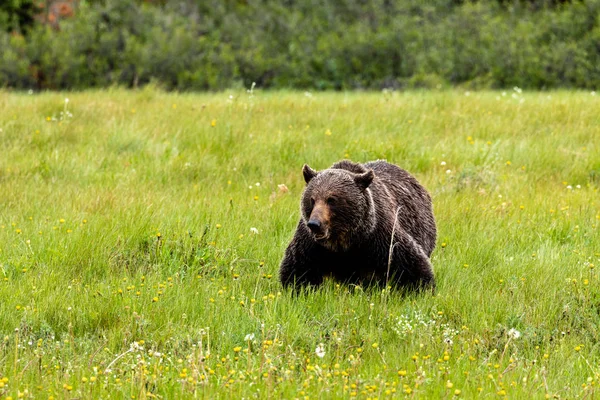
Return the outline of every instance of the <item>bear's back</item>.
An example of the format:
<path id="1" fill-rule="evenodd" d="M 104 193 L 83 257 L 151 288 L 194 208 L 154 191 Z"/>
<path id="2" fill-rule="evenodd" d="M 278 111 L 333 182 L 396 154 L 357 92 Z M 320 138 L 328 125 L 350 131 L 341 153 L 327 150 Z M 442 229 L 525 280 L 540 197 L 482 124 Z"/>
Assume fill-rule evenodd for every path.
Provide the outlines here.
<path id="1" fill-rule="evenodd" d="M 398 209 L 398 224 L 413 237 L 429 257 L 434 250 L 437 234 L 432 205 L 431 197 L 424 187 L 411 175 L 406 171 L 395 165 L 382 160 L 365 163 L 361 166 L 366 170 L 370 169 L 374 171 L 376 178 L 371 188 L 374 193 L 374 199 L 385 212 L 385 218 L 390 218 L 393 222 L 395 213 Z M 388 194 L 392 197 L 394 201 L 383 200 Z M 385 186 L 385 190 L 380 190 L 377 185 Z"/>
<path id="2" fill-rule="evenodd" d="M 437 232 L 433 211 L 431 197 L 424 187 L 410 174 L 401 168 L 384 160 L 380 160 L 359 164 L 345 159 L 332 165 L 331 169 L 342 169 L 357 174 L 366 173 L 369 169 L 374 171 L 375 178 L 369 188 L 372 193 L 380 223 L 390 228 L 384 231 L 393 229 L 395 215 L 398 209 L 397 224 L 403 228 L 422 248 L 429 258 L 435 247 Z"/>

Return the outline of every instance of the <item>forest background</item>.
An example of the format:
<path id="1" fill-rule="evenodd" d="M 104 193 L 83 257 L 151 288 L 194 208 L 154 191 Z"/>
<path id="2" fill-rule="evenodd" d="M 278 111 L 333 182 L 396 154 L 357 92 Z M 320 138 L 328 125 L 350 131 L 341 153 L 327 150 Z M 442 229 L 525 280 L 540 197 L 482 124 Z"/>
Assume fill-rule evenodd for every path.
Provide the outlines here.
<path id="1" fill-rule="evenodd" d="M 600 82 L 600 1 L 531 0 L 527 1 L 483 0 L 478 1 L 444 0 L 423 1 L 417 0 L 290 0 L 273 2 L 261 0 L 180 0 L 176 1 L 104 0 L 6 0 L 0 6 L 0 87 L 30 90 L 52 90 L 97 88 L 116 85 L 133 88 L 153 83 L 166 90 L 218 90 L 256 85 L 263 88 L 324 90 L 434 88 L 458 86 L 476 89 L 521 88 L 532 89 L 575 88 L 596 89 Z"/>

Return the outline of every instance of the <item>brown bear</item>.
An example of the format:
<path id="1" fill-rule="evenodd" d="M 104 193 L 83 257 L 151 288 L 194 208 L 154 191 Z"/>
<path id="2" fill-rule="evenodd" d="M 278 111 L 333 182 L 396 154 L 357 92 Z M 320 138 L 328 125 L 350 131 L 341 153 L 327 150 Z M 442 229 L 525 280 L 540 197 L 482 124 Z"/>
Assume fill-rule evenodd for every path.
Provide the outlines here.
<path id="1" fill-rule="evenodd" d="M 297 289 L 307 286 L 319 286 L 327 275 L 343 282 L 365 286 L 373 284 L 419 289 L 434 288 L 434 277 L 430 257 L 436 242 L 436 226 L 433 214 L 431 197 L 413 176 L 397 166 L 382 160 L 360 164 L 345 160 L 334 164 L 331 168 L 317 172 L 306 165 L 302 169 L 307 185 L 303 193 L 301 203 L 301 217 L 294 236 L 287 248 L 280 269 L 280 280 L 285 287 L 292 286 Z"/>

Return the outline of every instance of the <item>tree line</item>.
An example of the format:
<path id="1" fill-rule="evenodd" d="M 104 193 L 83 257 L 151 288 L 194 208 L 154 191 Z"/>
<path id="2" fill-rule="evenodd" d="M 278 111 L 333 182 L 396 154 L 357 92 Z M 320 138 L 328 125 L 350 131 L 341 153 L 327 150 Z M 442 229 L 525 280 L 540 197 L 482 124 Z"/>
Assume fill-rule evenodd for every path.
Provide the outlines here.
<path id="1" fill-rule="evenodd" d="M 477 88 L 502 88 L 516 86 L 535 89 L 564 88 L 597 88 L 600 84 L 600 0 L 575 1 L 545 0 L 430 0 L 285 0 L 274 2 L 263 0 L 146 0 L 5 0 L 0 7 L 0 87 L 29 90 L 80 89 L 118 85 L 137 88 L 151 82 L 169 90 L 216 90 L 233 87 L 249 87 L 254 81 L 259 87 L 328 90 L 461 86 Z"/>

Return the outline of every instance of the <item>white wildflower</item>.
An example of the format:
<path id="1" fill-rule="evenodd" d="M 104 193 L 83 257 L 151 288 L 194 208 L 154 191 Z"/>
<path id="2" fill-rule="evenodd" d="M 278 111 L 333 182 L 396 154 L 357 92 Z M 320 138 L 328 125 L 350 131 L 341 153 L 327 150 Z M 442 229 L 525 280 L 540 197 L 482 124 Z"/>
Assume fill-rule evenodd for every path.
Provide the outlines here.
<path id="1" fill-rule="evenodd" d="M 140 344 L 136 341 L 135 341 L 130 344 L 130 351 L 138 351 L 143 350 L 143 347 L 139 345 Z"/>
<path id="2" fill-rule="evenodd" d="M 254 333 L 250 333 L 246 335 L 244 340 L 247 342 L 254 340 L 255 336 Z"/>
<path id="3" fill-rule="evenodd" d="M 257 228 L 253 227 L 250 228 L 251 233 L 256 235 L 260 233 L 259 232 Z"/>
<path id="4" fill-rule="evenodd" d="M 508 338 L 517 339 L 521 336 L 521 333 L 517 330 L 513 328 L 512 328 L 508 331 L 507 335 L 510 337 Z"/>
<path id="5" fill-rule="evenodd" d="M 324 357 L 326 353 L 324 347 L 325 346 L 321 343 L 316 347 L 315 352 L 315 353 L 319 358 L 323 358 Z"/>

